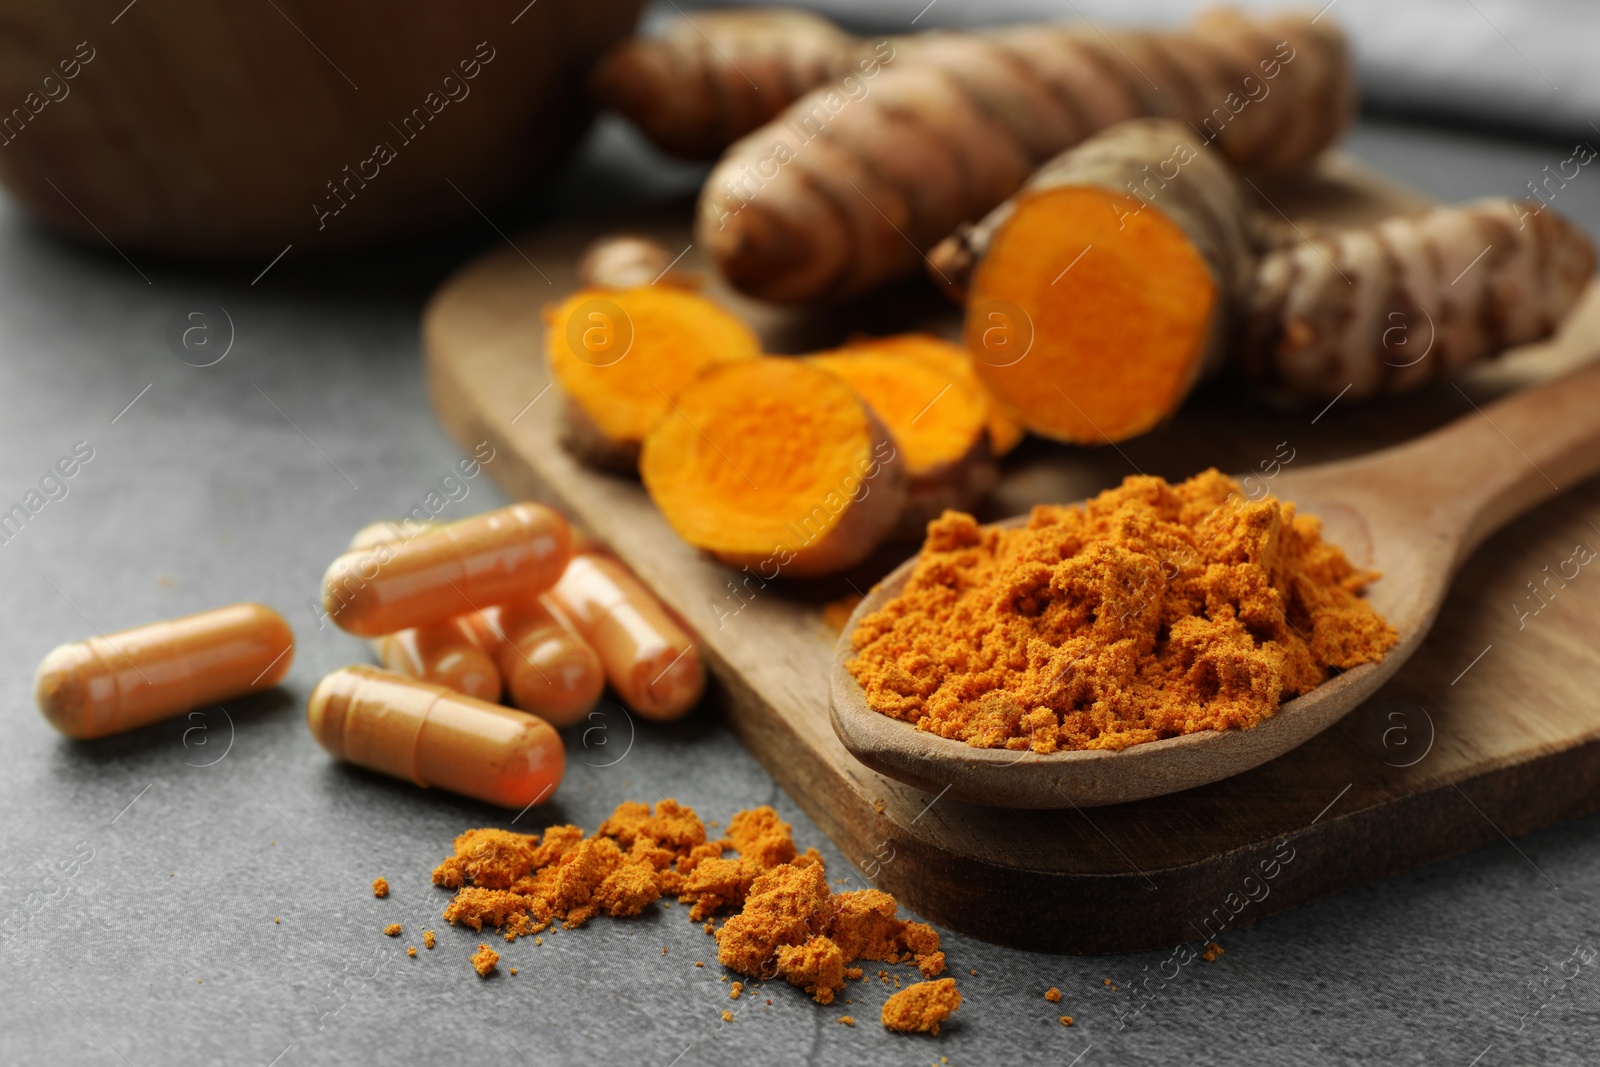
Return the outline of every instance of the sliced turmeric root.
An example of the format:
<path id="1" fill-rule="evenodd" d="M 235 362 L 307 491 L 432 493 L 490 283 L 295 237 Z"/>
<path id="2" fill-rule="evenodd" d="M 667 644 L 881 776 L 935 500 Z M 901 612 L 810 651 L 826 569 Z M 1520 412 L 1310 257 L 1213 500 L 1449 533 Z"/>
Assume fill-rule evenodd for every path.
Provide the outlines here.
<path id="1" fill-rule="evenodd" d="M 987 425 L 991 449 L 996 457 L 1007 455 L 1022 441 L 1026 432 L 1020 423 L 1007 414 L 995 400 L 974 370 L 972 358 L 962 346 L 930 334 L 908 333 L 871 339 L 867 342 L 851 342 L 850 349 L 857 350 L 869 345 L 876 350 L 892 351 L 933 365 L 951 381 L 958 383 L 983 398 L 987 411 Z"/>
<path id="2" fill-rule="evenodd" d="M 833 573 L 861 562 L 897 526 L 907 498 L 903 468 L 885 425 L 842 379 L 804 360 L 774 357 L 724 363 L 710 368 L 676 394 L 672 408 L 644 440 L 639 470 L 645 487 L 668 522 L 684 540 L 730 565 L 751 567 L 763 580 L 782 575 L 804 577 Z"/>
<path id="3" fill-rule="evenodd" d="M 552 377 L 566 395 L 564 444 L 584 461 L 597 466 L 631 471 L 637 465 L 640 444 L 651 428 L 671 410 L 674 396 L 703 369 L 717 363 L 752 359 L 760 354 L 760 340 L 743 321 L 708 298 L 688 290 L 667 286 L 644 286 L 628 289 L 584 288 L 545 312 L 546 346 Z"/>
<path id="4" fill-rule="evenodd" d="M 1248 210 L 1239 178 L 1184 125 L 1160 119 L 1119 124 L 1048 163 L 1024 190 L 975 226 L 960 231 L 936 250 L 933 263 L 956 286 L 966 288 L 965 343 L 978 374 L 1004 408 L 1032 431 L 1079 444 L 1116 442 L 1146 431 L 1172 413 L 1199 379 L 1221 365 L 1239 294 L 1254 262 L 1247 231 Z"/>
<path id="5" fill-rule="evenodd" d="M 832 351 L 810 356 L 808 361 L 844 379 L 886 425 L 904 461 L 907 480 L 907 501 L 897 534 L 921 538 L 926 524 L 948 508 L 967 510 L 992 487 L 998 475 L 988 437 L 989 402 L 984 392 L 972 389 L 963 376 L 953 375 L 906 350 L 914 344 L 899 338 L 860 341 Z"/>

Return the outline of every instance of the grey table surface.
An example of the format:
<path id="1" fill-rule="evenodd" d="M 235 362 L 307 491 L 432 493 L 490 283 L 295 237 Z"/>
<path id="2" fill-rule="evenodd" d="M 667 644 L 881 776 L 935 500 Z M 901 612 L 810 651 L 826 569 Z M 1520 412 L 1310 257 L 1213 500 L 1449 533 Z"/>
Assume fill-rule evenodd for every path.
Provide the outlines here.
<path id="1" fill-rule="evenodd" d="M 498 947 L 520 974 L 480 981 L 467 966 L 479 937 L 443 924 L 428 873 L 464 827 L 509 824 L 508 813 L 337 765 L 303 727 L 303 700 L 324 671 L 366 656 L 360 641 L 319 624 L 309 603 L 325 565 L 361 523 L 410 510 L 460 458 L 427 407 L 418 351 L 418 313 L 428 291 L 455 263 L 499 240 L 486 224 L 406 253 L 319 267 L 286 259 L 252 288 L 251 272 L 169 268 L 59 241 L 0 205 L 0 508 L 22 500 L 53 462 L 84 441 L 94 457 L 0 549 L 0 708 L 5 718 L 0 800 L 0 1063 L 296 1065 L 346 1062 L 625 1063 L 990 1063 L 1538 1063 L 1595 1062 L 1600 979 L 1566 961 L 1600 943 L 1600 818 L 1584 819 L 1376 884 L 1229 933 L 1221 959 L 1188 967 L 1127 1025 L 1138 985 L 1168 953 L 1092 958 L 1030 954 L 945 934 L 966 1003 L 939 1038 L 888 1035 L 875 1021 L 886 987 L 875 982 L 826 1009 L 779 982 L 732 1003 L 711 942 L 678 906 Z M 300 646 L 281 690 L 93 744 L 57 736 L 33 709 L 29 684 L 36 661 L 56 643 L 247 598 L 273 605 L 293 622 Z M 591 829 L 617 802 L 666 793 L 721 821 L 739 808 L 771 802 L 838 872 L 847 862 L 709 711 L 670 727 L 641 727 L 635 737 L 570 732 L 568 777 L 553 803 L 524 815 L 518 829 L 571 820 Z M 1518 192 L 1572 147 L 1366 121 L 1349 142 L 1354 154 L 1444 199 Z M 618 126 L 603 126 L 534 214 L 548 218 L 691 189 L 700 172 L 652 158 Z M 1600 179 L 1585 174 L 1559 193 L 1558 207 L 1600 232 Z M 451 513 L 469 514 L 504 498 L 481 476 Z M 404 957 L 424 926 L 439 930 L 438 949 Z M 185 349 L 174 334 L 190 324 L 208 328 Z M 367 888 L 379 874 L 395 887 L 381 902 Z M 391 920 L 406 925 L 398 942 L 380 934 Z M 1051 984 L 1065 993 L 1059 1007 L 1042 999 Z"/>

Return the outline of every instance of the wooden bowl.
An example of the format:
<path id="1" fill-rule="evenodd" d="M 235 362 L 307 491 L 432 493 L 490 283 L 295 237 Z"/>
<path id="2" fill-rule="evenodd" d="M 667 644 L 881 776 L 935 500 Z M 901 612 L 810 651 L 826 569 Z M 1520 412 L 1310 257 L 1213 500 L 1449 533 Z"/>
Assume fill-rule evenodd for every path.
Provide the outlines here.
<path id="1" fill-rule="evenodd" d="M 154 253 L 265 262 L 292 243 L 297 253 L 363 245 L 468 218 L 514 192 L 562 157 L 583 133 L 589 117 L 584 88 L 588 68 L 604 49 L 632 31 L 644 0 L 463 0 L 450 4 L 405 0 L 272 0 L 222 4 L 199 0 L 107 0 L 83 5 L 0 0 L 0 180 L 35 217 L 84 240 L 111 242 L 125 254 Z"/>

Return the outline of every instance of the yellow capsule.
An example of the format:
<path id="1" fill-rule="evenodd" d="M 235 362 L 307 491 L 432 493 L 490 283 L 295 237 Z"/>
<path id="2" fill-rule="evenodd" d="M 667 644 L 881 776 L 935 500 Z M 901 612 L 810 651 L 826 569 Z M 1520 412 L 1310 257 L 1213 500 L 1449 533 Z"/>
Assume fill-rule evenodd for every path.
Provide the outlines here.
<path id="1" fill-rule="evenodd" d="M 294 637 L 286 621 L 273 610 L 256 603 L 241 603 L 181 618 L 159 622 L 55 648 L 40 663 L 35 680 L 35 702 L 48 721 L 65 735 L 91 740 L 135 728 L 194 709 L 274 687 L 286 675 L 293 658 Z"/>
<path id="2" fill-rule="evenodd" d="M 565 755 L 559 734 L 543 719 L 449 691 L 444 687 L 360 664 L 332 671 L 317 685 L 307 704 L 307 720 L 314 739 L 334 757 L 426 786 L 434 786 L 500 806 L 519 809 L 547 798 L 562 781 Z"/>
<path id="3" fill-rule="evenodd" d="M 396 672 L 435 683 L 476 698 L 493 702 L 499 700 L 504 684 L 493 654 L 494 645 L 485 645 L 482 640 L 487 628 L 479 611 L 464 616 L 429 623 L 374 639 L 369 642 L 381 665 Z M 357 532 L 349 547 L 353 551 L 404 541 L 438 527 L 417 519 L 372 523 Z"/>
<path id="4" fill-rule="evenodd" d="M 323 608 L 336 625 L 359 636 L 375 637 L 506 602 L 548 587 L 560 574 L 570 554 L 570 537 L 566 522 L 550 508 L 524 502 L 417 534 L 404 542 L 386 542 L 344 553 L 330 565 L 323 582 Z"/>
<path id="5" fill-rule="evenodd" d="M 546 719 L 559 728 L 579 722 L 594 706 L 605 688 L 606 676 L 598 655 L 585 641 L 554 615 L 542 597 L 533 597 L 499 608 L 498 622 L 503 638 L 497 658 L 514 706 Z"/>
<path id="6" fill-rule="evenodd" d="M 574 557 L 547 596 L 599 656 L 611 686 L 629 707 L 650 719 L 667 720 L 681 716 L 693 707 L 704 690 L 705 674 L 697 646 L 657 600 L 620 562 L 597 552 L 586 551 Z"/>

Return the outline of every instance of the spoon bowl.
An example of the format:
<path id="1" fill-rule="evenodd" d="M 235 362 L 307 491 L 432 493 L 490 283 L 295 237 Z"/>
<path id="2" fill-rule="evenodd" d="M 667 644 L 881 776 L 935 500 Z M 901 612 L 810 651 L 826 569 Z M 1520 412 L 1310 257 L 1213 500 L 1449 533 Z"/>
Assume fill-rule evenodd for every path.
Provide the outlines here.
<path id="1" fill-rule="evenodd" d="M 1424 437 L 1368 456 L 1298 471 L 1283 470 L 1269 484 L 1273 495 L 1322 520 L 1324 539 L 1342 548 L 1355 564 L 1377 570 L 1383 576 L 1368 588 L 1368 600 L 1399 632 L 1399 640 L 1381 661 L 1356 667 L 1281 705 L 1272 717 L 1249 729 L 1207 730 L 1130 746 L 1121 750 L 1079 750 L 1048 753 L 979 748 L 934 734 L 872 710 L 847 666 L 854 655 L 850 638 L 861 618 L 902 591 L 917 562 L 914 557 L 889 574 L 854 611 L 836 646 L 830 688 L 831 722 L 842 743 L 862 762 L 888 776 L 968 803 L 1005 808 L 1058 809 L 1130 802 L 1201 786 L 1252 769 L 1302 744 L 1350 712 L 1391 678 L 1419 647 L 1438 613 L 1456 569 L 1485 538 L 1524 511 L 1600 470 L 1600 364 L 1481 408 Z M 1024 515 L 1001 523 L 1013 527 L 1027 522 Z"/>

